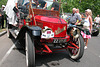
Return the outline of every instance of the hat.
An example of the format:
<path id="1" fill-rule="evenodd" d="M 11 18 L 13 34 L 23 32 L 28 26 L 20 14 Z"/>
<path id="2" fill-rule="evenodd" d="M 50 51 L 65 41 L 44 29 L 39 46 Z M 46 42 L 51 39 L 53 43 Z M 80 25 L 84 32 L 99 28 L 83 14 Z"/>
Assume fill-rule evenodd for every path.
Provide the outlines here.
<path id="1" fill-rule="evenodd" d="M 88 9 L 84 11 L 91 12 L 91 11 L 92 10 Z"/>
<path id="2" fill-rule="evenodd" d="M 5 7 L 5 5 L 2 5 L 2 7 Z"/>

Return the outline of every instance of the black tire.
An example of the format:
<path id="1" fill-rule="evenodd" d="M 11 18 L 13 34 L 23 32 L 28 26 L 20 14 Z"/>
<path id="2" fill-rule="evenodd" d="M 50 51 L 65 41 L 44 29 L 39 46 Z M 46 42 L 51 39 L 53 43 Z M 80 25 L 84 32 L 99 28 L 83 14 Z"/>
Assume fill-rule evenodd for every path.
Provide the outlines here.
<path id="1" fill-rule="evenodd" d="M 92 36 L 98 36 L 99 34 L 99 30 L 100 29 L 96 28 L 97 31 L 92 33 Z"/>
<path id="2" fill-rule="evenodd" d="M 27 67 L 35 67 L 35 54 L 34 41 L 30 36 L 28 32 L 26 32 L 25 37 L 26 45 L 25 50 L 26 48 L 26 61 Z"/>
<path id="3" fill-rule="evenodd" d="M 10 31 L 9 30 L 9 24 L 7 24 L 7 36 L 8 38 L 12 38 L 13 37 Z"/>
<path id="4" fill-rule="evenodd" d="M 68 48 L 68 52 L 71 59 L 75 60 L 75 61 L 80 59 L 83 55 L 84 53 L 84 41 L 81 35 L 80 34 L 79 38 L 75 39 L 74 38 L 72 42 L 78 46 L 79 48 L 80 49 L 75 48 L 77 49 Z M 73 53 L 76 52 L 76 54 Z"/>

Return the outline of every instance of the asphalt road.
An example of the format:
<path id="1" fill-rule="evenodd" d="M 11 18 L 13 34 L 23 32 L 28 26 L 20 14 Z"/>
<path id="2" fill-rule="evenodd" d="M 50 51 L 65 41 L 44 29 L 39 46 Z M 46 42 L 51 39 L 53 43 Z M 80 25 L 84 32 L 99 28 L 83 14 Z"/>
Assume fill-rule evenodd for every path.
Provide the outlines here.
<path id="1" fill-rule="evenodd" d="M 80 60 L 81 61 L 77 61 L 77 62 L 70 59 L 67 53 L 67 52 L 53 54 L 43 55 L 44 56 L 37 55 L 36 58 L 36 67 L 100 67 L 100 35 L 97 37 L 93 37 L 89 40 L 88 49 L 85 50 L 84 55 Z M 13 38 L 12 40 L 6 37 L 6 34 L 1 37 L 0 38 L 0 67 L 26 67 L 25 56 L 25 52 L 22 50 L 18 50 L 12 48 L 15 48 L 15 46 L 13 46 L 15 42 L 14 42 Z"/>

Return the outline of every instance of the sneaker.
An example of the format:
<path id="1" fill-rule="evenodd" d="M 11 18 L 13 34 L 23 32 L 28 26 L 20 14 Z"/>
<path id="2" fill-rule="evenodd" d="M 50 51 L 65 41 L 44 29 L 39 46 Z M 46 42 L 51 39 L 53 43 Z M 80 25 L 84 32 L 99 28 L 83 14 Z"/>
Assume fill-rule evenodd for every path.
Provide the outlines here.
<path id="1" fill-rule="evenodd" d="M 87 46 L 85 46 L 84 49 L 87 49 Z"/>

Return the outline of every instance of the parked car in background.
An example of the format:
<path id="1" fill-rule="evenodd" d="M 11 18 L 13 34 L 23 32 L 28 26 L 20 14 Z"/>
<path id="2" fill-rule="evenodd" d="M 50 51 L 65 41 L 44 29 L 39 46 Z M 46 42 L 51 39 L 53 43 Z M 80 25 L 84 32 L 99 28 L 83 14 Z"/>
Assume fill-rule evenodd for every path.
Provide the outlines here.
<path id="1" fill-rule="evenodd" d="M 93 27 L 92 32 L 92 36 L 98 36 L 99 35 L 100 25 L 99 23 L 93 22 Z"/>

